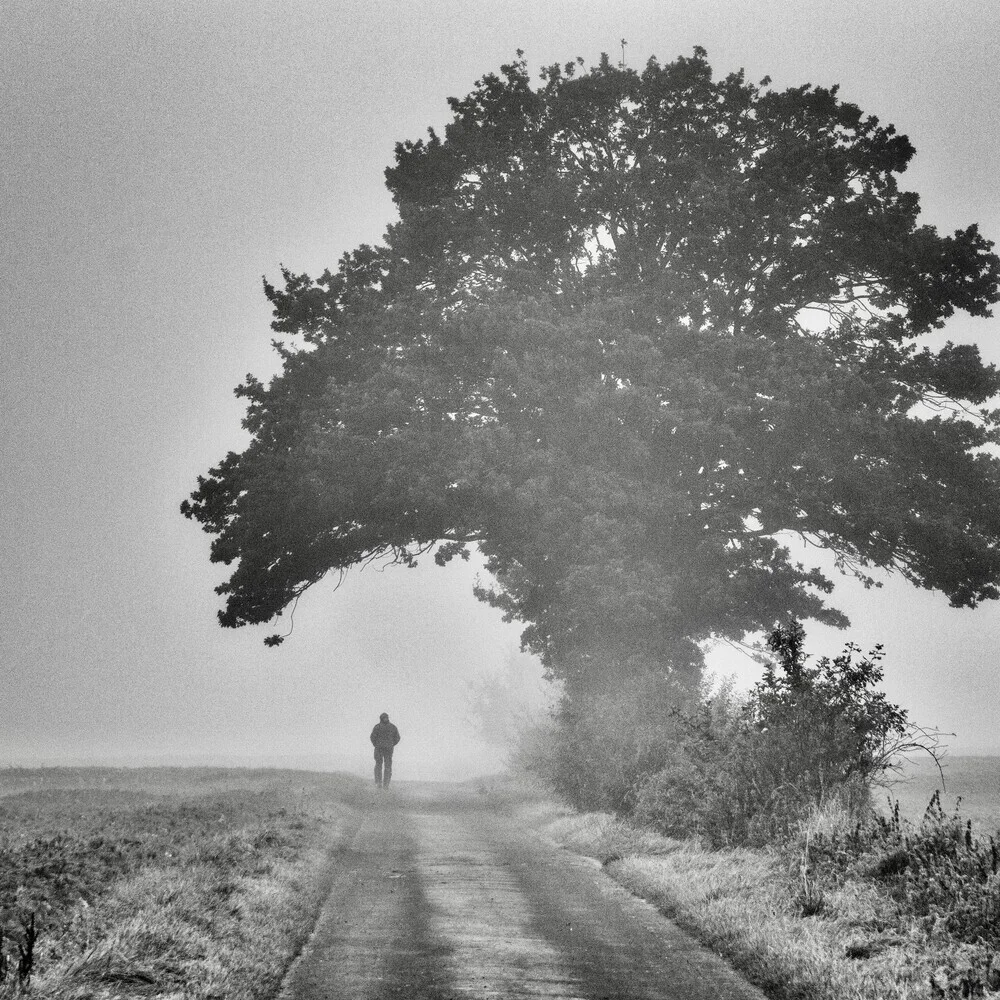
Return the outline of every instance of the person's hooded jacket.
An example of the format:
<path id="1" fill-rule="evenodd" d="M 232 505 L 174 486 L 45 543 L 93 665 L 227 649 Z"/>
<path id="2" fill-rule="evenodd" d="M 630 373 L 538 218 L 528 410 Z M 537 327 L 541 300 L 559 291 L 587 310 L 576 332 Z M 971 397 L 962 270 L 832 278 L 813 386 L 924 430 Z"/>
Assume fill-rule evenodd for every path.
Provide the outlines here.
<path id="1" fill-rule="evenodd" d="M 373 746 L 378 749 L 386 749 L 391 750 L 394 746 L 400 742 L 400 735 L 396 726 L 388 720 L 378 722 L 371 732 L 370 740 Z"/>

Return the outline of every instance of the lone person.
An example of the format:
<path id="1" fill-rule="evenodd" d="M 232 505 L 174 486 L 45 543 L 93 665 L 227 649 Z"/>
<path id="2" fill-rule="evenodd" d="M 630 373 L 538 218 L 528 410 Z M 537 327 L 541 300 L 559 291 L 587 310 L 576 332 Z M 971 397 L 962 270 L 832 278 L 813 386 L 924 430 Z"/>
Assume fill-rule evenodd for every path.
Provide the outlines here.
<path id="1" fill-rule="evenodd" d="M 374 775 L 376 786 L 383 788 L 388 787 L 391 779 L 393 749 L 400 740 L 400 735 L 396 726 L 389 721 L 388 713 L 381 713 L 379 722 L 372 730 L 370 740 L 374 748 Z"/>

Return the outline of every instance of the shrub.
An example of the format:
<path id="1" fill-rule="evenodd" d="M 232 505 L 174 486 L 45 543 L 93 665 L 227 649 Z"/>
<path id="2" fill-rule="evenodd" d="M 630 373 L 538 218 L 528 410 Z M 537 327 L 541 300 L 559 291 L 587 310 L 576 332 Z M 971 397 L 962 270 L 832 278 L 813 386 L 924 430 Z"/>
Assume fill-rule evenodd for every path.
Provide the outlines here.
<path id="1" fill-rule="evenodd" d="M 758 829 L 756 810 L 751 809 L 747 794 L 752 788 L 745 757 L 751 732 L 746 724 L 747 703 L 735 697 L 731 684 L 726 683 L 712 698 L 703 700 L 694 713 L 674 712 L 679 732 L 662 767 L 642 783 L 637 792 L 636 816 L 669 836 L 682 837 L 698 833 L 715 846 L 769 839 L 771 830 Z"/>
<path id="2" fill-rule="evenodd" d="M 691 697 L 669 676 L 648 672 L 618 687 L 612 683 L 602 690 L 576 694 L 572 699 L 564 697 L 557 714 L 558 738 L 552 748 L 547 774 L 555 792 L 575 807 L 588 810 L 610 810 L 626 816 L 635 810 L 640 789 L 649 778 L 667 766 L 676 750 L 681 730 L 676 709 Z"/>
<path id="3" fill-rule="evenodd" d="M 834 797 L 858 815 L 868 807 L 871 781 L 892 764 L 899 751 L 920 745 L 903 709 L 890 703 L 874 687 L 882 678 L 880 646 L 863 658 L 852 644 L 836 659 L 823 658 L 811 666 L 804 650 L 804 633 L 799 623 L 777 628 L 767 640 L 774 658 L 766 662 L 764 676 L 742 703 L 728 689 L 703 702 L 695 713 L 677 714 L 682 736 L 658 772 L 640 785 L 635 798 L 638 815 L 670 835 L 700 834 L 714 846 L 765 843 L 794 835 L 801 817 Z"/>
<path id="4" fill-rule="evenodd" d="M 750 723 L 761 733 L 767 733 L 766 751 L 770 758 L 764 767 L 788 772 L 812 801 L 822 800 L 826 785 L 838 785 L 855 775 L 866 782 L 889 767 L 901 748 L 913 742 L 906 711 L 888 701 L 875 687 L 882 678 L 882 646 L 878 646 L 866 656 L 859 657 L 860 649 L 852 643 L 835 659 L 824 657 L 811 667 L 804 650 L 804 631 L 797 621 L 777 629 L 768 637 L 768 647 L 778 659 L 766 661 L 764 677 L 756 686 L 749 704 Z"/>
<path id="5" fill-rule="evenodd" d="M 758 845 L 795 836 L 800 820 L 812 810 L 833 802 L 857 818 L 869 811 L 871 785 L 907 751 L 924 748 L 936 756 L 935 736 L 910 725 L 906 712 L 876 689 L 882 678 L 880 646 L 864 657 L 856 646 L 848 645 L 840 656 L 810 663 L 804 649 L 804 631 L 798 622 L 774 629 L 766 642 L 771 653 L 762 678 L 746 698 L 737 698 L 730 683 L 698 697 L 663 673 L 629 674 L 629 683 L 565 696 L 546 739 L 532 748 L 532 766 L 560 796 L 577 808 L 633 815 L 670 836 L 702 835 L 711 846 Z"/>

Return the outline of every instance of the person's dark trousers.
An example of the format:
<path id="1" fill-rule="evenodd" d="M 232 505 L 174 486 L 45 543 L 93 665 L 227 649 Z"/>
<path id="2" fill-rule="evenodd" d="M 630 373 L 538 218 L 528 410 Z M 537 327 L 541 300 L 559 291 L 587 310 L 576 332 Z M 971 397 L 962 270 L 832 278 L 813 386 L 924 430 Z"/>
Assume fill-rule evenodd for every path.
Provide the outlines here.
<path id="1" fill-rule="evenodd" d="M 374 773 L 375 783 L 381 787 L 387 787 L 390 782 L 392 771 L 392 764 L 393 748 L 375 748 L 374 755 L 375 764 L 374 769 Z"/>

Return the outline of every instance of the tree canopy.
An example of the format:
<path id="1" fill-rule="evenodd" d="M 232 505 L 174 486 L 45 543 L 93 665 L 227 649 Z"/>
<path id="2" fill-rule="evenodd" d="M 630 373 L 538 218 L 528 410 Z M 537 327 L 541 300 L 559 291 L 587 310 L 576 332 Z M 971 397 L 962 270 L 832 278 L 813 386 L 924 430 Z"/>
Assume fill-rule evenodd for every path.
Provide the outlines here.
<path id="1" fill-rule="evenodd" d="M 833 583 L 817 568 L 795 561 L 788 544 L 796 536 L 833 552 L 840 568 L 870 583 L 875 569 L 893 570 L 965 607 L 1000 595 L 1000 465 L 987 446 L 998 441 L 998 413 L 987 408 L 1000 379 L 972 345 L 921 346 L 957 309 L 985 317 L 998 298 L 1000 263 L 974 225 L 946 236 L 918 222 L 919 198 L 897 184 L 914 152 L 907 138 L 819 85 L 776 91 L 736 73 L 715 81 L 703 49 L 691 56 L 635 70 L 578 62 L 548 67 L 534 88 L 522 55 L 455 100 L 444 133 L 400 144 L 385 177 L 399 213 L 379 246 L 360 246 L 316 279 L 283 269 L 283 288 L 264 282 L 284 369 L 267 386 L 251 376 L 236 391 L 246 402 L 251 443 L 210 470 L 181 509 L 213 535 L 211 559 L 236 567 L 220 592 L 225 627 L 270 621 L 322 576 L 385 556 L 409 565 L 428 551 L 442 564 L 478 545 L 495 582 L 476 591 L 524 626 L 523 643 L 571 685 L 618 666 L 696 672 L 703 639 L 742 637 L 790 618 L 846 624 L 828 599 Z"/>

